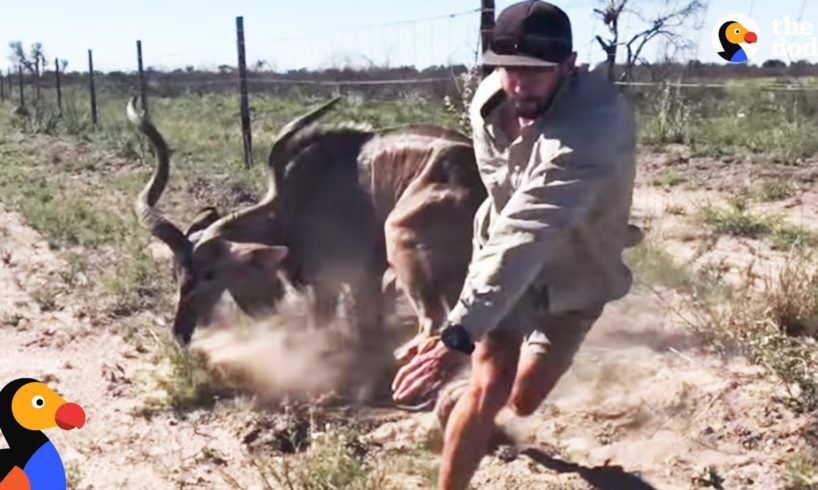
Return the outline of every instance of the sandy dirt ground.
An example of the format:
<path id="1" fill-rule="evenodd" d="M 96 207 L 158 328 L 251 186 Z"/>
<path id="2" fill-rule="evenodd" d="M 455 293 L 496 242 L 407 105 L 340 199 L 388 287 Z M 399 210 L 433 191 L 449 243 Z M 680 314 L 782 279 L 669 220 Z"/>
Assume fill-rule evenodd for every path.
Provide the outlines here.
<path id="1" fill-rule="evenodd" d="M 499 421 L 517 445 L 501 447 L 484 460 L 473 482 L 474 489 L 538 488 L 685 489 L 706 486 L 707 468 L 712 466 L 724 480 L 724 489 L 783 489 L 782 471 L 789 456 L 803 449 L 803 434 L 815 422 L 797 416 L 773 398 L 784 393 L 776 380 L 741 356 L 725 357 L 713 353 L 668 310 L 674 299 L 670 291 L 637 284 L 629 296 L 608 306 L 579 353 L 573 368 L 535 415 L 519 420 L 503 412 Z M 35 300 L 39 290 L 67 266 L 15 212 L 0 208 L 0 346 L 0 379 L 9 380 L 22 376 L 44 379 L 68 399 L 83 406 L 89 419 L 83 430 L 66 432 L 55 429 L 48 432 L 67 464 L 76 489 L 264 488 L 250 461 L 274 425 L 248 395 L 225 398 L 180 416 L 169 411 L 147 413 L 142 409 L 155 393 L 151 380 L 169 366 L 155 361 L 160 342 L 126 340 L 114 327 L 97 323 L 79 306 L 65 301 L 57 311 L 44 311 Z M 640 165 L 640 182 L 634 201 L 634 219 L 659 239 L 678 263 L 693 267 L 718 262 L 735 274 L 749 261 L 760 257 L 771 265 L 782 256 L 762 241 L 711 236 L 690 217 L 703 202 L 726 202 L 729 190 L 699 185 L 714 173 L 696 169 L 699 163 L 684 154 L 670 157 L 647 154 Z M 411 414 L 392 409 L 358 409 L 342 413 L 365 420 L 372 428 L 367 438 L 377 450 L 400 454 L 421 446 L 435 450 L 440 436 L 432 413 Z M 769 205 L 798 223 L 813 226 L 818 208 L 818 192 L 807 177 L 796 197 Z M 687 185 L 665 188 L 649 185 L 655 168 L 669 163 L 659 158 L 668 158 L 689 176 Z M 392 476 L 395 488 L 424 488 L 419 478 Z M 158 329 L 165 328 L 162 314 L 141 318 Z M 753 180 L 752 170 L 732 176 L 733 181 Z M 704 242 L 714 245 L 702 253 Z"/>

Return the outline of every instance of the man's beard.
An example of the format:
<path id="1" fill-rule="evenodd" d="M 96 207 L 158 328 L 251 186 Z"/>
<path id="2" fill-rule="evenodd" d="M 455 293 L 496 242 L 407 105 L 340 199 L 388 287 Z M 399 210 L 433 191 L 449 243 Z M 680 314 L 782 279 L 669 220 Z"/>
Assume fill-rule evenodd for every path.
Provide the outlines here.
<path id="1" fill-rule="evenodd" d="M 514 111 L 516 116 L 520 118 L 531 119 L 535 119 L 547 109 L 550 102 L 550 98 L 547 99 L 543 98 L 533 98 L 529 97 L 523 99 L 514 101 Z"/>
<path id="2" fill-rule="evenodd" d="M 514 100 L 514 110 L 517 117 L 531 120 L 535 119 L 546 111 L 549 107 L 554 97 L 567 78 L 564 74 L 559 80 L 552 92 L 545 97 L 526 97 L 518 100 Z"/>

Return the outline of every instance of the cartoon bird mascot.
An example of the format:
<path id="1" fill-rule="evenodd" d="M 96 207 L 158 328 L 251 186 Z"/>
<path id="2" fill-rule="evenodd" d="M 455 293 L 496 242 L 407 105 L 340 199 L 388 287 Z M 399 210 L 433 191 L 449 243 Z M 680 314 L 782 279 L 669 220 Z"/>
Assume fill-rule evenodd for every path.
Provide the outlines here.
<path id="1" fill-rule="evenodd" d="M 721 25 L 719 29 L 719 39 L 724 51 L 717 53 L 724 59 L 731 62 L 743 62 L 748 60 L 747 54 L 740 45 L 745 43 L 750 44 L 757 42 L 758 37 L 755 32 L 750 31 L 739 22 L 729 21 Z"/>
<path id="2" fill-rule="evenodd" d="M 67 402 L 43 383 L 34 379 L 22 378 L 9 382 L 0 392 L 0 428 L 9 448 L 0 450 L 0 490 L 65 490 L 67 485 L 65 469 L 61 458 L 53 443 L 40 431 L 58 426 L 64 430 L 83 427 L 85 420 L 85 413 L 79 405 Z"/>

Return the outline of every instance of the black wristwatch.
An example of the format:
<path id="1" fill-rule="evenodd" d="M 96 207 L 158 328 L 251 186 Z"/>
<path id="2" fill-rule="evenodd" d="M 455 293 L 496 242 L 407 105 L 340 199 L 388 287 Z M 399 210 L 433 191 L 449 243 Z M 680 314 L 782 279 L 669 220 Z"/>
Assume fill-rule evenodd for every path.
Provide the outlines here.
<path id="1" fill-rule="evenodd" d="M 475 347 L 470 335 L 466 329 L 462 325 L 454 324 L 447 324 L 440 332 L 440 337 L 442 342 L 447 348 L 461 352 L 467 355 L 471 355 Z"/>

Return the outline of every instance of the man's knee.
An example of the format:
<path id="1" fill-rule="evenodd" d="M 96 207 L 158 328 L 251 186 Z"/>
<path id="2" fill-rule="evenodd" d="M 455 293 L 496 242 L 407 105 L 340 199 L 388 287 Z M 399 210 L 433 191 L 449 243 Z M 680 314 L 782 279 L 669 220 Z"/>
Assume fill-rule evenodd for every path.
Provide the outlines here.
<path id="1" fill-rule="evenodd" d="M 533 414 L 539 407 L 554 387 L 565 370 L 561 370 L 558 372 L 554 372 L 538 380 L 538 384 L 530 383 L 516 383 L 509 398 L 508 405 L 516 415 L 523 417 Z"/>
<path id="2" fill-rule="evenodd" d="M 509 408 L 517 415 L 522 417 L 531 415 L 536 411 L 548 395 L 571 366 L 574 356 L 567 353 L 558 356 L 555 352 L 543 354 L 527 352 L 523 358 L 508 403 Z"/>
<path id="3" fill-rule="evenodd" d="M 520 365 L 508 405 L 518 416 L 528 416 L 534 413 L 573 363 L 574 358 L 587 334 L 603 309 L 599 307 L 585 312 L 573 313 L 550 317 L 545 325 L 548 331 L 535 330 L 526 337 L 521 355 Z"/>
<path id="4" fill-rule="evenodd" d="M 530 391 L 522 391 L 524 392 L 515 391 L 510 397 L 508 405 L 511 410 L 519 417 L 526 417 L 532 415 L 539 407 L 544 399 L 544 395 L 537 393 L 533 393 Z"/>
<path id="5" fill-rule="evenodd" d="M 505 404 L 508 399 L 513 387 L 514 381 L 514 372 L 513 368 L 507 369 L 491 370 L 482 374 L 484 375 L 474 378 L 466 394 L 471 397 L 473 402 L 481 413 L 497 413 Z"/>

